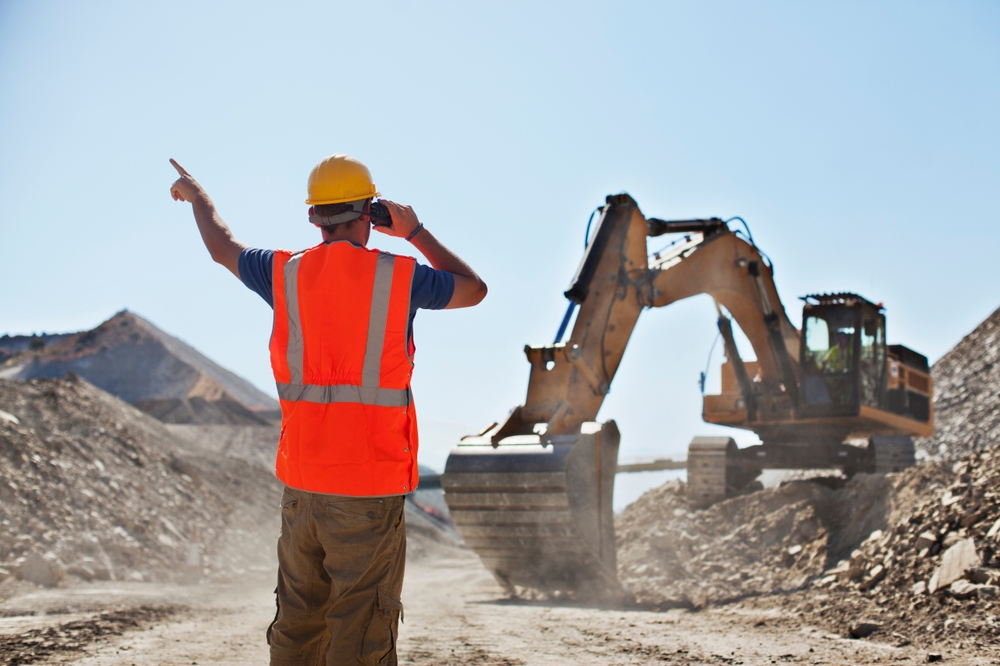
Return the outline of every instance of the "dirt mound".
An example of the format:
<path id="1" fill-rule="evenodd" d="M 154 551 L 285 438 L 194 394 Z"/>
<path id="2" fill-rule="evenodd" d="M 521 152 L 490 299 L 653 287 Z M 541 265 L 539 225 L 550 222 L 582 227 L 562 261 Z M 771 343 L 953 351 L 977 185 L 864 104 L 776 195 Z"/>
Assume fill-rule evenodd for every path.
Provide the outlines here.
<path id="1" fill-rule="evenodd" d="M 1000 450 L 968 454 L 953 464 L 919 465 L 893 479 L 894 510 L 887 517 L 887 528 L 873 532 L 858 548 L 812 584 L 817 596 L 835 600 L 830 615 L 844 626 L 863 617 L 873 618 L 883 634 L 897 633 L 914 642 L 968 637 L 1000 643 L 1000 623 L 992 613 L 1000 603 L 1000 517 Z"/>
<path id="2" fill-rule="evenodd" d="M 49 334 L 44 332 L 40 334 L 10 336 L 12 335 L 7 334 L 0 336 L 0 363 L 24 351 L 41 349 L 64 338 L 74 335 L 73 333 L 53 334 Z"/>
<path id="3" fill-rule="evenodd" d="M 734 602 L 752 605 L 784 604 L 816 623 L 831 626 L 846 635 L 870 630 L 895 641 L 926 644 L 952 637 L 977 636 L 977 640 L 1000 641 L 1000 623 L 991 613 L 1000 603 L 1000 493 L 1000 451 L 972 453 L 953 463 L 933 462 L 920 464 L 896 475 L 858 475 L 837 489 L 814 481 L 800 481 L 734 498 L 702 511 L 691 511 L 684 496 L 684 483 L 674 481 L 644 495 L 616 518 L 620 578 L 641 602 L 665 605 L 680 603 L 696 606 Z"/>
<path id="4" fill-rule="evenodd" d="M 240 459 L 183 446 L 160 422 L 78 378 L 65 380 L 0 381 L 0 549 L 0 577 L 16 573 L 42 584 L 56 584 L 66 574 L 88 579 L 177 580 L 190 553 L 196 534 L 204 560 L 203 574 L 218 581 L 237 576 L 252 568 L 267 570 L 273 566 L 280 485 L 265 469 Z"/>
<path id="5" fill-rule="evenodd" d="M 165 423 L 208 425 L 212 424 L 231 425 L 268 426 L 272 423 L 259 414 L 251 411 L 238 402 L 228 398 L 210 401 L 199 397 L 192 398 L 161 398 L 136 401 L 135 406 Z"/>
<path id="6" fill-rule="evenodd" d="M 190 446 L 208 452 L 240 458 L 269 471 L 273 470 L 280 430 L 279 426 L 244 426 L 169 424 L 166 429 Z M 440 488 L 429 488 L 421 486 L 414 493 L 407 495 L 406 514 L 408 544 L 407 557 L 409 561 L 452 555 L 454 549 L 464 547 L 451 519 Z M 420 476 L 426 478 L 436 474 L 433 470 L 420 466 Z"/>
<path id="7" fill-rule="evenodd" d="M 56 378 L 71 372 L 77 374 L 96 386 L 130 403 L 147 405 L 171 419 L 192 418 L 197 424 L 207 418 L 219 418 L 221 423 L 261 424 L 261 418 L 247 412 L 272 411 L 278 408 L 277 401 L 258 390 L 246 380 L 216 364 L 193 348 L 133 313 L 122 311 L 92 330 L 73 334 L 35 338 L 36 343 L 7 359 L 0 367 L 0 377 L 15 379 Z M 191 401 L 236 403 L 245 409 L 229 408 L 224 404 L 215 409 L 198 409 Z"/>
<path id="8" fill-rule="evenodd" d="M 280 431 L 280 427 L 276 425 L 257 426 L 253 425 L 217 425 L 167 424 L 167 430 L 191 447 L 206 452 L 230 456 L 243 459 L 273 473 Z"/>
<path id="9" fill-rule="evenodd" d="M 817 481 L 800 481 L 734 498 L 697 512 L 687 504 L 684 482 L 672 481 L 642 496 L 616 518 L 619 575 L 623 583 L 644 603 L 667 603 L 686 600 L 695 606 L 802 587 L 825 570 L 830 560 L 849 550 L 874 529 L 884 524 L 890 487 L 883 476 L 860 475 L 836 491 Z M 849 522 L 840 518 L 848 507 Z"/>
<path id="10" fill-rule="evenodd" d="M 933 365 L 936 435 L 917 442 L 918 451 L 929 457 L 957 457 L 973 451 L 1000 446 L 1000 308 Z"/>

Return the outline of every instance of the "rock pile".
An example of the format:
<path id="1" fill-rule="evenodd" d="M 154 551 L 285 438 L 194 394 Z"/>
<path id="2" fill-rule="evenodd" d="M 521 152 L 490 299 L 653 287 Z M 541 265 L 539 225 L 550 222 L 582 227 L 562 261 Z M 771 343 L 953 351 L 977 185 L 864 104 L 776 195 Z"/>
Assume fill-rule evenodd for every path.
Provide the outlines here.
<path id="1" fill-rule="evenodd" d="M 895 475 L 858 475 L 839 488 L 824 487 L 825 480 L 800 481 L 728 500 L 696 513 L 686 503 L 683 484 L 675 481 L 649 492 L 616 519 L 620 578 L 640 602 L 665 605 L 680 603 L 696 607 L 707 604 L 786 605 L 805 621 L 827 625 L 855 638 L 873 634 L 892 641 L 932 644 L 946 638 L 1000 645 L 1000 449 L 969 454 L 957 461 L 923 463 Z"/>
<path id="2" fill-rule="evenodd" d="M 881 475 L 860 475 L 844 487 L 833 489 L 824 484 L 844 486 L 840 478 L 790 482 L 777 489 L 764 490 L 722 502 L 700 512 L 688 506 L 683 482 L 674 481 L 644 495 L 616 518 L 619 577 L 641 603 L 669 603 L 685 600 L 693 606 L 800 588 L 825 571 L 832 553 L 847 552 L 865 536 L 882 523 L 890 486 Z M 846 507 L 852 507 L 850 523 L 841 518 Z"/>
<path id="3" fill-rule="evenodd" d="M 957 457 L 972 451 L 1000 446 L 1000 308 L 933 365 L 936 432 L 934 436 L 917 442 L 918 451 L 929 458 Z"/>
<path id="4" fill-rule="evenodd" d="M 66 575 L 87 579 L 177 580 L 189 556 L 202 557 L 202 574 L 216 580 L 237 577 L 252 569 L 272 570 L 278 525 L 277 506 L 281 486 L 266 469 L 240 459 L 184 447 L 160 422 L 78 378 L 62 380 L 0 381 L 0 579 L 14 574 L 43 585 L 55 585 Z"/>
<path id="5" fill-rule="evenodd" d="M 896 485 L 901 490 L 907 486 L 923 488 L 909 508 L 896 511 L 884 529 L 875 531 L 855 550 L 813 583 L 814 589 L 876 601 L 876 606 L 896 610 L 886 618 L 899 624 L 909 614 L 911 629 L 915 618 L 921 618 L 918 628 L 932 634 L 937 630 L 944 630 L 947 617 L 939 623 L 933 619 L 942 613 L 972 618 L 979 616 L 984 625 L 976 630 L 996 641 L 1000 635 L 1000 622 L 991 611 L 1000 612 L 1000 494 L 1000 450 L 971 453 L 948 467 L 940 463 L 930 474 L 922 464 L 902 474 Z M 960 618 L 950 617 L 952 626 Z M 906 625 L 895 630 L 906 631 Z"/>
<path id="6" fill-rule="evenodd" d="M 983 568 L 1000 565 L 995 556 L 1000 538 L 1000 495 L 997 490 L 1000 479 L 1000 456 L 989 451 L 970 454 L 953 464 L 954 481 L 950 485 L 933 484 L 908 514 L 899 517 L 889 529 L 875 531 L 846 559 L 842 560 L 819 584 L 854 586 L 861 591 L 871 590 L 883 583 L 893 588 L 905 588 L 917 594 L 942 592 L 966 599 L 974 593 L 989 599 L 997 598 L 1000 588 L 990 583 L 1000 583 L 1000 571 Z"/>
<path id="7" fill-rule="evenodd" d="M 72 371 L 92 384 L 150 413 L 160 420 L 172 423 L 266 425 L 278 415 L 278 402 L 241 377 L 220 366 L 189 345 L 165 332 L 136 314 L 123 310 L 91 330 L 70 334 L 46 335 L 30 338 L 24 336 L 0 338 L 4 353 L 0 358 L 0 378 L 17 379 L 59 378 Z"/>
<path id="8" fill-rule="evenodd" d="M 166 425 L 79 378 L 0 381 L 0 597 L 6 583 L 20 578 L 46 587 L 93 579 L 192 582 L 202 577 L 216 581 L 236 580 L 256 572 L 270 576 L 276 568 L 275 546 L 280 524 L 279 500 L 282 486 L 272 473 L 279 429 L 272 426 Z M 435 556 L 446 549 L 460 547 L 460 541 L 445 512 L 440 489 L 419 490 L 406 505 L 409 557 Z"/>

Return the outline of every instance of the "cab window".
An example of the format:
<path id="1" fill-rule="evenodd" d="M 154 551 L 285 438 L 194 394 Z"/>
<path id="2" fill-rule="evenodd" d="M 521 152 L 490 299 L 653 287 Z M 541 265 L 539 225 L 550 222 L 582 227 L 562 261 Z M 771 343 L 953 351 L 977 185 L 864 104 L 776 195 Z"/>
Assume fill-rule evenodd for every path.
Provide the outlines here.
<path id="1" fill-rule="evenodd" d="M 853 397 L 852 371 L 856 331 L 855 316 L 856 312 L 852 310 L 834 310 L 807 317 L 804 324 L 805 356 L 803 370 L 804 399 L 811 404 L 850 404 Z"/>
<path id="2" fill-rule="evenodd" d="M 880 403 L 881 388 L 885 365 L 884 320 L 881 316 L 867 315 L 863 318 L 860 335 L 860 378 L 861 400 L 863 404 L 877 407 Z"/>

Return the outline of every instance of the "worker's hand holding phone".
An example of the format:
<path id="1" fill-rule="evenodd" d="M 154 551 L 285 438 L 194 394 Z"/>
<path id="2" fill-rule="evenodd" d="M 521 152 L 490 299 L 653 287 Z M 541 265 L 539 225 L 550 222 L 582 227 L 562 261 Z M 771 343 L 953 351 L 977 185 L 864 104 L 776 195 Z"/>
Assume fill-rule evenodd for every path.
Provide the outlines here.
<path id="1" fill-rule="evenodd" d="M 388 210 L 389 219 L 387 224 L 377 220 L 372 215 L 373 229 L 381 233 L 394 237 L 407 238 L 416 230 L 420 223 L 411 206 L 398 204 L 388 199 L 380 199 L 376 205 L 384 206 Z"/>

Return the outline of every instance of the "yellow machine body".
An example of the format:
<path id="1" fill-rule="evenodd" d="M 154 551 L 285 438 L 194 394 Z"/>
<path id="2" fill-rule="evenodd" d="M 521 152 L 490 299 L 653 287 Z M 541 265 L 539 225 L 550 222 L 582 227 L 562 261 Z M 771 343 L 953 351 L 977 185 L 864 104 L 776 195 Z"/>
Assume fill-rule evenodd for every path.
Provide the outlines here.
<path id="1" fill-rule="evenodd" d="M 913 463 L 913 437 L 933 433 L 933 388 L 924 357 L 904 347 L 886 345 L 883 309 L 853 293 L 805 297 L 802 332 L 789 321 L 776 289 L 769 261 L 747 235 L 739 235 L 718 218 L 670 222 L 644 217 L 633 199 L 624 193 L 607 197 L 594 233 L 566 296 L 580 309 L 567 341 L 545 345 L 524 347 L 530 369 L 526 399 L 504 421 L 460 442 L 450 455 L 441 482 L 458 531 L 509 593 L 519 596 L 616 596 L 624 594 L 617 583 L 611 507 L 619 437 L 613 421 L 598 425 L 596 419 L 641 312 L 700 294 L 710 294 L 717 304 L 727 360 L 722 367 L 721 393 L 704 397 L 704 420 L 756 432 L 763 444 L 741 449 L 728 437 L 698 437 L 690 444 L 687 464 L 689 500 L 702 507 L 741 491 L 765 468 L 841 468 L 847 473 L 892 471 Z M 669 233 L 685 234 L 667 252 L 649 257 L 646 238 Z M 752 345 L 757 359 L 743 362 L 732 336 L 734 319 Z M 867 448 L 850 445 L 846 439 L 867 438 Z"/>

